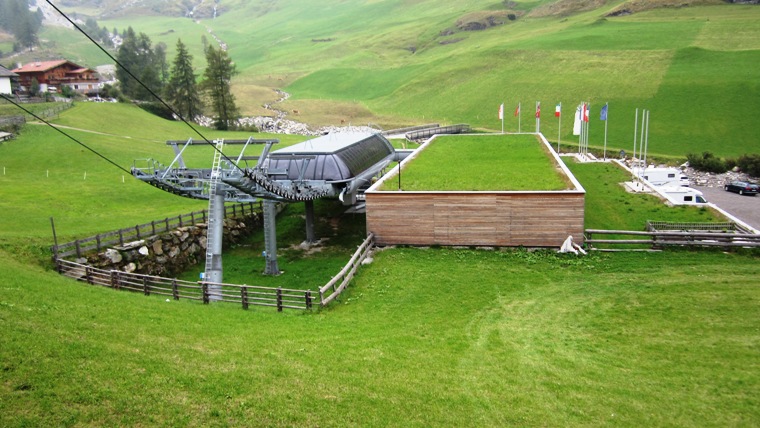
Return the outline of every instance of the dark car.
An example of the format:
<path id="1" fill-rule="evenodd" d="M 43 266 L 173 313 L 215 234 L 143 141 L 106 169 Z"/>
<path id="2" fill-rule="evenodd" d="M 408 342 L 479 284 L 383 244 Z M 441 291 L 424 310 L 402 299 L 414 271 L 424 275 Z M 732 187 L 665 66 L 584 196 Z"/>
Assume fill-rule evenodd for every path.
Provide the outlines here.
<path id="1" fill-rule="evenodd" d="M 726 191 L 735 192 L 741 195 L 750 195 L 754 196 L 760 191 L 760 187 L 756 184 L 744 181 L 733 181 L 725 184 L 724 188 Z"/>

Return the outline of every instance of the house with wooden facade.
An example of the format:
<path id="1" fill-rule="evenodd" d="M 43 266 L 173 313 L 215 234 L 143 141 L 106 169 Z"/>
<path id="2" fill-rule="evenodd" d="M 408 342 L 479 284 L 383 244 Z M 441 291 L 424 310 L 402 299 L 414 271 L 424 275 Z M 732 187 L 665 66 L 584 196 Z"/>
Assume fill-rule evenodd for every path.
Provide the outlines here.
<path id="1" fill-rule="evenodd" d="M 22 91 L 28 92 L 31 88 L 33 79 L 36 79 L 40 88 L 40 92 L 59 92 L 63 86 L 69 86 L 74 92 L 82 94 L 97 94 L 100 90 L 100 80 L 96 71 L 89 68 L 83 67 L 67 60 L 56 60 L 54 61 L 34 62 L 26 64 L 13 70 L 19 77 L 19 82 Z"/>
<path id="2" fill-rule="evenodd" d="M 0 94 L 9 95 L 13 93 L 13 89 L 15 86 L 15 82 L 18 77 L 18 75 L 9 70 L 2 66 L 0 66 Z"/>

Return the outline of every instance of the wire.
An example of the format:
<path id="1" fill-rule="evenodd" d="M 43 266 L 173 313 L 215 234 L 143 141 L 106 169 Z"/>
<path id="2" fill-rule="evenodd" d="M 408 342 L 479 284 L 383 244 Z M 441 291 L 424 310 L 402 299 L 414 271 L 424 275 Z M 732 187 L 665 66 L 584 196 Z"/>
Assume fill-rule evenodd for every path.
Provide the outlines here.
<path id="1" fill-rule="evenodd" d="M 36 119 L 44 123 L 63 135 L 75 142 L 109 163 L 115 166 L 126 173 L 132 175 L 132 172 L 124 168 L 108 158 L 97 151 L 78 140 L 37 115 L 29 110 L 25 108 L 14 100 L 2 94 L 2 98 L 11 103 Z"/>
<path id="2" fill-rule="evenodd" d="M 217 151 L 232 165 L 244 172 L 245 171 L 236 164 L 227 156 L 223 153 L 208 139 L 199 131 L 188 122 L 182 115 L 177 112 L 157 94 L 139 79 L 127 68 L 123 65 L 103 47 L 89 35 L 62 11 L 58 7 L 53 4 L 51 0 L 46 0 L 46 2 L 88 39 L 94 44 L 132 78 L 137 82 L 168 109 L 205 141 L 209 145 Z"/>

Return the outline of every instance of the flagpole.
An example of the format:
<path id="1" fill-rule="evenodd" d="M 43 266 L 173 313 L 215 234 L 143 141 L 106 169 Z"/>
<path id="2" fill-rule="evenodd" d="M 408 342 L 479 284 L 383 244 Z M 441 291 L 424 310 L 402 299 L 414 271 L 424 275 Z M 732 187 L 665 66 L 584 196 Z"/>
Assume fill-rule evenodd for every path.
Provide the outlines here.
<path id="1" fill-rule="evenodd" d="M 501 133 L 504 134 L 504 119 L 505 113 L 504 111 L 505 105 L 506 104 L 502 103 L 500 108 L 501 124 Z"/>
<path id="2" fill-rule="evenodd" d="M 635 165 L 637 142 L 638 124 L 639 110 L 640 109 L 636 108 L 635 115 L 634 135 L 633 146 L 633 150 L 632 161 Z"/>
<path id="3" fill-rule="evenodd" d="M 607 140 L 608 124 L 608 116 L 609 112 L 608 105 L 608 101 L 605 105 L 605 121 L 604 152 L 604 160 L 606 161 Z"/>
<path id="4" fill-rule="evenodd" d="M 521 133 L 521 104 L 519 101 L 518 106 L 518 133 Z"/>
<path id="5" fill-rule="evenodd" d="M 557 154 L 561 153 L 560 152 L 560 148 L 561 130 L 561 115 L 562 117 L 561 108 L 561 102 L 559 103 L 560 109 L 559 107 L 558 126 L 558 135 Z"/>
<path id="6" fill-rule="evenodd" d="M 536 133 L 539 133 L 540 131 L 540 102 L 537 101 L 536 104 L 535 116 L 536 120 Z"/>
<path id="7" fill-rule="evenodd" d="M 642 109 L 642 119 L 640 132 L 639 145 L 639 152 L 640 162 L 642 162 L 642 168 L 646 169 L 646 163 L 644 160 L 645 155 L 644 138 L 644 131 L 646 119 L 646 109 Z"/>

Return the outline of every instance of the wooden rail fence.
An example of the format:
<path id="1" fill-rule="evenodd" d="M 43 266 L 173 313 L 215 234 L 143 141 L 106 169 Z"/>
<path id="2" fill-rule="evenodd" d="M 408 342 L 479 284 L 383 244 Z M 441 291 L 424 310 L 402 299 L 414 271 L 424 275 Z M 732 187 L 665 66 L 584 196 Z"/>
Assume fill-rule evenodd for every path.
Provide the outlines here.
<path id="1" fill-rule="evenodd" d="M 363 243 L 359 247 L 355 252 L 349 261 L 339 273 L 334 277 L 324 286 L 319 289 L 320 303 L 322 307 L 328 304 L 343 292 L 353 278 L 358 268 L 368 255 L 374 245 L 374 236 L 371 232 Z M 327 293 L 332 289 L 332 293 L 325 297 L 325 293 Z"/>
<path id="2" fill-rule="evenodd" d="M 63 275 L 93 285 L 98 285 L 118 290 L 121 289 L 151 295 L 165 296 L 176 300 L 185 299 L 203 302 L 205 304 L 218 301 L 239 304 L 246 310 L 251 306 L 275 307 L 279 312 L 284 309 L 311 310 L 317 302 L 322 308 L 332 301 L 346 289 L 359 267 L 374 247 L 373 235 L 371 233 L 362 243 L 342 270 L 325 285 L 319 289 L 318 295 L 309 290 L 304 290 L 209 282 L 194 282 L 142 274 L 100 269 L 87 265 L 59 258 L 55 260 L 56 270 Z"/>
<path id="3" fill-rule="evenodd" d="M 644 245 L 654 248 L 662 248 L 666 246 L 691 246 L 714 247 L 760 247 L 760 235 L 743 233 L 699 231 L 635 231 L 586 229 L 584 242 L 592 247 L 596 244 L 611 245 Z M 603 235 L 605 238 L 595 238 L 594 235 Z"/>
<path id="4" fill-rule="evenodd" d="M 56 259 L 69 257 L 74 255 L 78 258 L 90 251 L 100 251 L 116 245 L 123 246 L 127 243 L 140 240 L 158 234 L 171 231 L 179 227 L 190 226 L 207 221 L 207 210 L 203 210 L 180 215 L 175 217 L 168 217 L 162 220 L 155 221 L 97 235 L 65 243 L 52 246 L 51 249 Z M 244 216 L 261 212 L 261 203 L 245 203 L 225 206 L 225 217 L 234 216 Z"/>
<path id="5" fill-rule="evenodd" d="M 93 285 L 98 285 L 118 290 L 122 289 L 150 295 L 166 296 L 175 300 L 185 299 L 203 302 L 205 304 L 215 301 L 234 303 L 241 305 L 243 309 L 247 309 L 251 306 L 261 306 L 276 307 L 279 312 L 285 309 L 311 310 L 314 303 L 314 297 L 311 290 L 301 290 L 230 284 L 221 284 L 205 282 L 193 282 L 176 279 L 172 279 L 142 274 L 121 272 L 117 270 L 105 270 L 59 258 L 56 262 L 56 268 L 60 274 Z"/>

